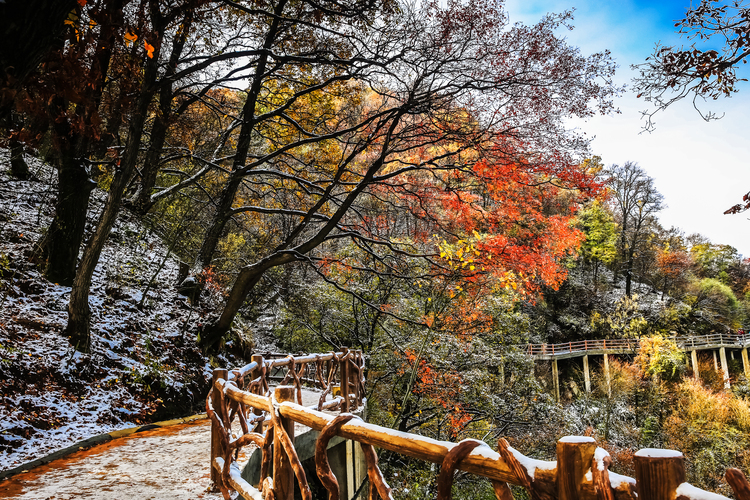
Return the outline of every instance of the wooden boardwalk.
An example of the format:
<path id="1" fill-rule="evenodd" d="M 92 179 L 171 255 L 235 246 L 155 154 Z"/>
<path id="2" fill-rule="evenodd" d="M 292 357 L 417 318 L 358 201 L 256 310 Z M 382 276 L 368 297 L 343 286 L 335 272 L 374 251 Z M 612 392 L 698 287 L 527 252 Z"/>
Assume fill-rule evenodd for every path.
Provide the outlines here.
<path id="1" fill-rule="evenodd" d="M 202 418 L 191 422 L 134 433 L 75 453 L 0 481 L 0 499 L 29 500 L 120 500 L 130 498 L 140 500 L 223 500 L 222 493 L 211 491 L 209 442 L 211 431 L 210 419 Z M 321 394 L 318 390 L 302 389 L 303 406 L 316 406 Z M 239 461 L 243 463 L 249 458 L 255 447 L 251 446 L 240 451 Z M 310 429 L 298 424 L 296 430 L 299 435 Z M 233 432 L 241 433 L 240 425 L 234 425 Z"/>
<path id="2" fill-rule="evenodd" d="M 571 358 L 589 355 L 618 354 L 627 354 L 636 353 L 640 347 L 640 339 L 597 339 L 555 344 L 526 344 L 525 349 L 526 353 L 535 359 L 546 360 Z M 679 336 L 669 337 L 683 350 L 688 352 L 700 350 L 713 350 L 724 348 L 745 349 L 750 343 L 750 335 L 745 335 L 720 333 L 700 336 Z"/>
<path id="3" fill-rule="evenodd" d="M 560 402 L 560 388 L 558 360 L 577 358 L 582 358 L 583 363 L 584 381 L 586 392 L 591 392 L 589 356 L 596 355 L 603 356 L 604 373 L 608 391 L 610 387 L 609 355 L 636 354 L 641 346 L 641 339 L 595 339 L 555 344 L 528 344 L 523 348 L 529 356 L 536 360 L 551 361 L 553 382 L 556 399 Z M 719 358 L 725 388 L 730 389 L 730 378 L 727 351 L 728 349 L 733 360 L 735 351 L 739 351 L 742 360 L 744 375 L 750 379 L 750 365 L 747 349 L 750 344 L 750 335 L 744 334 L 719 333 L 699 336 L 678 336 L 668 337 L 682 350 L 690 353 L 690 365 L 696 380 L 700 378 L 698 359 L 698 351 L 713 351 L 715 371 L 719 372 Z"/>

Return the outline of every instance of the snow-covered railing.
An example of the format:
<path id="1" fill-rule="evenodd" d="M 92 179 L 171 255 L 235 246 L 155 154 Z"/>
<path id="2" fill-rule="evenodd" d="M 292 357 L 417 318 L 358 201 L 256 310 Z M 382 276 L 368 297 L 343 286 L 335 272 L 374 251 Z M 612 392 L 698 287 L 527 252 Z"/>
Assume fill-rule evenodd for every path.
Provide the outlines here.
<path id="1" fill-rule="evenodd" d="M 526 344 L 525 351 L 532 356 L 549 356 L 564 355 L 574 353 L 585 353 L 589 351 L 597 351 L 612 352 L 632 350 L 637 351 L 640 346 L 640 339 L 595 339 L 555 344 Z M 716 346 L 729 346 L 746 347 L 750 341 L 750 336 L 746 334 L 717 333 L 708 335 L 696 336 L 680 336 L 670 337 L 680 348 L 687 349 Z"/>
<path id="2" fill-rule="evenodd" d="M 322 390 L 318 403 L 311 408 L 317 411 L 328 410 L 338 410 L 345 412 L 360 407 L 364 399 L 364 357 L 361 351 L 343 348 L 341 352 L 304 355 L 270 355 L 273 359 L 265 359 L 263 355 L 253 355 L 249 364 L 234 370 L 214 369 L 212 387 L 206 402 L 207 413 L 212 422 L 211 445 L 211 478 L 227 498 L 229 485 L 239 492 L 256 490 L 245 490 L 238 468 L 234 461 L 240 449 L 249 444 L 255 444 L 263 450 L 263 464 L 267 468 L 270 448 L 274 441 L 273 434 L 277 435 L 276 441 L 282 443 L 275 447 L 278 453 L 286 451 L 293 438 L 293 422 L 285 434 L 277 425 L 277 432 L 263 434 L 264 423 L 279 423 L 279 413 L 270 410 L 278 401 L 295 402 L 302 407 L 302 386 L 314 387 Z M 226 396 L 236 391 L 259 398 L 264 404 L 248 404 L 241 399 Z M 242 432 L 240 437 L 236 438 L 231 425 L 237 419 Z M 271 387 L 274 381 L 279 384 L 272 394 Z M 255 498 L 252 493 L 249 497 L 243 493 L 246 498 Z"/>
<path id="3" fill-rule="evenodd" d="M 310 387 L 322 390 L 318 409 L 340 409 L 347 412 L 351 406 L 358 407 L 364 396 L 364 357 L 360 351 L 343 348 L 341 352 L 301 355 L 268 354 L 262 355 L 253 355 L 249 364 L 241 368 L 232 370 L 228 375 L 230 381 L 240 381 L 247 384 L 247 389 L 256 394 L 269 395 L 271 386 L 280 385 L 294 385 L 297 403 L 302 404 L 302 387 Z M 325 400 L 335 389 L 336 393 L 331 401 Z M 347 380 L 348 384 L 341 384 L 341 379 Z M 249 374 L 250 380 L 245 379 Z"/>
<path id="4" fill-rule="evenodd" d="M 441 465 L 437 485 L 437 500 L 450 499 L 454 472 L 458 469 L 490 479 L 498 500 L 513 500 L 509 484 L 527 489 L 530 499 L 538 500 L 729 500 L 724 496 L 704 491 L 685 482 L 684 458 L 680 452 L 671 450 L 643 449 L 634 454 L 635 479 L 609 471 L 610 455 L 590 437 L 570 436 L 558 440 L 556 461 L 545 461 L 529 458 L 512 448 L 505 439 L 499 439 L 497 452 L 483 442 L 470 439 L 454 444 L 367 423 L 347 412 L 336 416 L 295 403 L 295 386 L 276 387 L 273 396 L 245 390 L 239 375 L 230 380 L 227 370 L 216 369 L 214 373 L 213 388 L 206 404 L 213 424 L 212 443 L 212 479 L 228 500 L 233 489 L 246 499 L 293 500 L 295 479 L 304 500 L 312 498 L 305 471 L 294 447 L 294 424 L 298 423 L 320 432 L 315 450 L 316 472 L 330 499 L 339 499 L 339 486 L 327 460 L 327 444 L 333 436 L 359 442 L 366 460 L 370 489 L 368 498 L 392 499 L 391 492 L 377 465 L 376 447 Z M 232 461 L 241 448 L 253 443 L 262 450 L 259 485 L 248 484 Z M 750 500 L 750 484 L 739 469 L 728 469 L 726 477 L 738 500 Z M 251 411 L 269 415 L 258 420 L 261 424 L 250 431 Z M 231 421 L 239 417 L 243 435 L 234 438 L 231 429 Z M 243 371 L 250 374 L 259 365 Z"/>

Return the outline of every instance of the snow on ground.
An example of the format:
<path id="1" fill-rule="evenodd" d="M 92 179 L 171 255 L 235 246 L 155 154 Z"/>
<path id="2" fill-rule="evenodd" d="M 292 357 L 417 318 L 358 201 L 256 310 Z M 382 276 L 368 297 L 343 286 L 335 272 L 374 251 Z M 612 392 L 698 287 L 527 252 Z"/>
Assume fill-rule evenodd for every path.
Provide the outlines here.
<path id="1" fill-rule="evenodd" d="M 47 282 L 28 259 L 34 244 L 51 221 L 55 192 L 55 171 L 32 157 L 26 158 L 37 181 L 19 181 L 9 176 L 7 151 L 0 151 L 0 470 L 5 470 L 64 447 L 90 436 L 143 423 L 202 411 L 210 365 L 195 344 L 196 326 L 209 311 L 193 308 L 174 288 L 179 265 L 157 235 L 124 211 L 114 229 L 94 274 L 90 300 L 92 312 L 92 354 L 83 354 L 75 351 L 61 333 L 67 321 L 66 308 L 71 288 Z M 95 220 L 105 195 L 97 189 L 92 196 L 89 220 Z M 234 362 L 218 357 L 218 364 L 235 367 Z"/>

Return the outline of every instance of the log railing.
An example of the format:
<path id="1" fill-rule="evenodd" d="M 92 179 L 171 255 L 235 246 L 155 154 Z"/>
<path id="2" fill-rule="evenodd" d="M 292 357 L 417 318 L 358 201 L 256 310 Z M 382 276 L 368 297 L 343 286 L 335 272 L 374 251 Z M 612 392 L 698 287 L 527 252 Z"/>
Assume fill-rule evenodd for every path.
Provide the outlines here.
<path id="1" fill-rule="evenodd" d="M 247 367 L 230 373 L 222 369 L 214 370 L 212 391 L 207 400 L 207 410 L 212 422 L 212 479 L 227 500 L 233 489 L 246 499 L 261 500 L 292 500 L 294 491 L 294 481 L 298 483 L 303 500 L 312 500 L 306 475 L 294 447 L 294 422 L 320 431 L 315 453 L 316 471 L 331 500 L 339 499 L 338 483 L 329 466 L 326 451 L 328 442 L 334 435 L 360 443 L 365 456 L 370 487 L 367 499 L 391 499 L 391 492 L 377 465 L 376 447 L 440 465 L 437 493 L 438 500 L 450 499 L 454 471 L 458 469 L 489 479 L 498 500 L 513 500 L 509 484 L 524 487 L 532 500 L 729 500 L 724 496 L 704 491 L 685 482 L 684 458 L 678 451 L 643 449 L 634 455 L 635 479 L 609 471 L 611 457 L 589 437 L 568 436 L 557 441 L 557 461 L 541 461 L 524 456 L 500 438 L 496 452 L 483 442 L 469 439 L 456 443 L 436 440 L 367 423 L 347 412 L 336 416 L 320 411 L 325 404 L 319 404 L 317 409 L 302 406 L 299 402 L 301 364 L 315 363 L 316 374 L 311 380 L 328 380 L 318 370 L 321 362 L 339 363 L 339 371 L 350 390 L 347 400 L 352 406 L 362 401 L 354 388 L 364 389 L 361 352 L 346 352 L 298 357 L 287 363 L 290 375 L 281 380 L 294 381 L 294 385 L 276 387 L 273 394 L 263 380 L 276 361 L 257 359 Z M 239 468 L 233 461 L 241 448 L 253 443 L 262 450 L 259 485 L 250 485 L 241 476 Z M 726 477 L 738 500 L 750 500 L 750 484 L 739 469 L 728 469 Z M 243 434 L 234 438 L 231 425 L 235 418 L 239 419 Z M 252 422 L 266 423 L 251 429 Z M 243 379 L 249 372 L 252 379 L 248 382 Z M 324 390 L 332 389 L 329 381 Z"/>
<path id="2" fill-rule="evenodd" d="M 593 340 L 585 340 L 555 344 L 526 344 L 525 349 L 528 355 L 535 356 L 541 355 L 546 356 L 564 355 L 579 352 L 584 353 L 590 351 L 623 351 L 628 350 L 637 351 L 640 346 L 640 339 L 597 339 Z M 746 347 L 750 342 L 750 335 L 740 334 L 719 333 L 700 336 L 682 336 L 668 337 L 683 349 L 688 349 L 712 346 L 729 346 Z"/>
<path id="3" fill-rule="evenodd" d="M 229 371 L 225 369 L 214 369 L 212 387 L 206 402 L 207 413 L 212 422 L 211 443 L 211 480 L 228 499 L 228 486 L 241 481 L 240 472 L 234 461 L 243 447 L 253 443 L 263 450 L 263 466 L 267 469 L 270 464 L 269 450 L 274 441 L 274 435 L 282 444 L 275 447 L 274 465 L 277 458 L 286 464 L 282 451 L 290 453 L 287 445 L 293 441 L 293 424 L 279 416 L 278 412 L 269 410 L 277 401 L 294 402 L 302 408 L 302 390 L 304 386 L 316 388 L 322 391 L 317 403 L 312 408 L 319 412 L 325 410 L 346 412 L 360 407 L 364 401 L 364 358 L 361 352 L 344 348 L 341 352 L 297 356 L 270 355 L 271 359 L 265 359 L 263 355 L 252 355 L 252 362 L 241 368 Z M 268 404 L 251 404 L 232 395 L 237 393 L 251 395 Z M 236 438 L 231 425 L 237 420 L 242 434 Z M 276 430 L 264 434 L 264 427 Z M 285 470 L 284 463 L 273 470 Z M 270 387 L 277 384 L 274 394 Z M 273 486 L 266 486 L 267 490 L 273 490 Z M 240 487 L 234 487 L 241 492 L 245 490 Z"/>

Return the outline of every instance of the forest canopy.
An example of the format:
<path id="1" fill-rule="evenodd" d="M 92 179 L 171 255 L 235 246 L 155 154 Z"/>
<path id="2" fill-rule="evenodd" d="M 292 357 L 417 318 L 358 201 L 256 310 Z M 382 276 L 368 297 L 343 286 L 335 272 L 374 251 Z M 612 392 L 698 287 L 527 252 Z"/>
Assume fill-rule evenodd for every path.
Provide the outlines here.
<path id="1" fill-rule="evenodd" d="M 193 268 L 186 279 L 200 291 L 212 275 L 231 285 L 217 316 L 202 325 L 199 341 L 209 349 L 228 331 L 239 310 L 273 269 L 302 262 L 333 286 L 357 295 L 346 273 L 465 283 L 468 289 L 500 287 L 533 294 L 543 285 L 556 286 L 566 274 L 560 260 L 575 253 L 582 234 L 569 223 L 580 201 L 598 195 L 601 185 L 583 163 L 588 141 L 565 125 L 566 118 L 613 112 L 612 99 L 619 91 L 612 82 L 615 65 L 606 51 L 585 57 L 560 34 L 573 22 L 571 13 L 549 14 L 534 25 L 511 24 L 501 2 L 489 0 L 406 3 L 391 2 L 226 1 L 80 0 L 64 19 L 60 37 L 51 40 L 43 62 L 21 82 L 6 86 L 5 126 L 10 147 L 42 148 L 57 170 L 59 181 L 55 217 L 33 257 L 51 281 L 72 286 L 66 334 L 76 348 L 90 349 L 90 278 L 120 208 L 160 217 L 179 241 L 174 251 Z M 84 242 L 84 226 L 90 191 L 96 184 L 108 190 L 108 198 L 93 234 Z M 384 304 L 370 304 L 394 315 Z"/>

